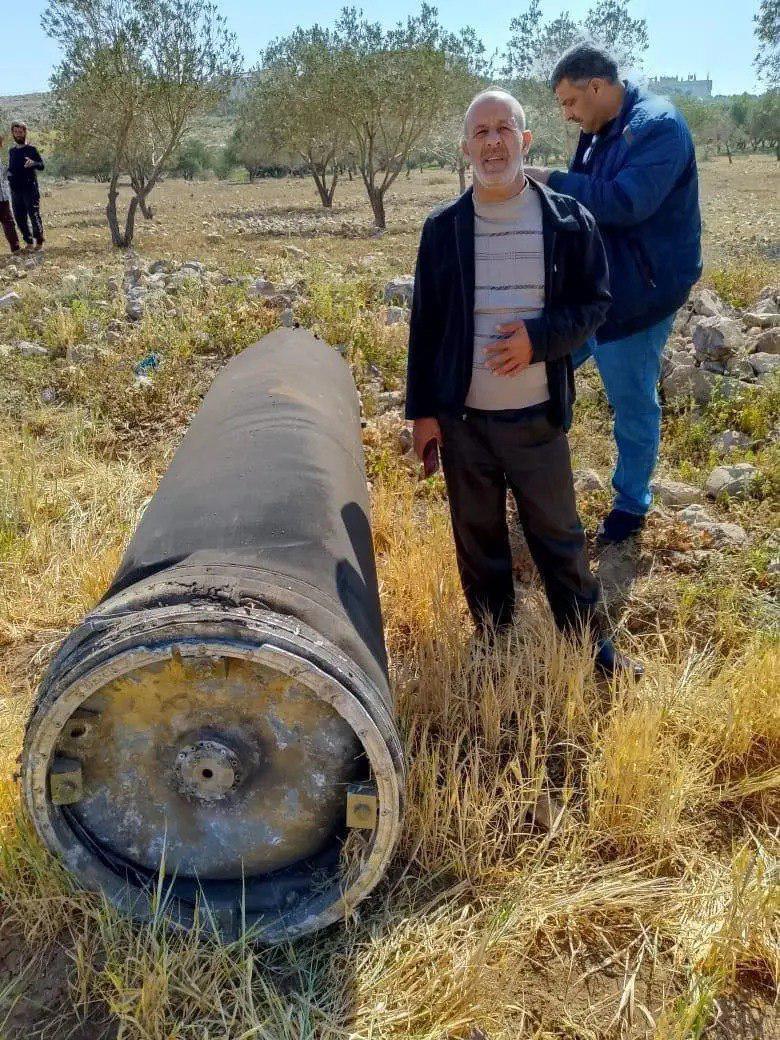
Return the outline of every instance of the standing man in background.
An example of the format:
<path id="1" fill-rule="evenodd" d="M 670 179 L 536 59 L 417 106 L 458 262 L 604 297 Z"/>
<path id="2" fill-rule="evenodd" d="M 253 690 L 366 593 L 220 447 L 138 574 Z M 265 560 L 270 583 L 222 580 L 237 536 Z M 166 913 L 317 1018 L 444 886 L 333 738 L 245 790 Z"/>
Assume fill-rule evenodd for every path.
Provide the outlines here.
<path id="1" fill-rule="evenodd" d="M 683 118 L 670 102 L 618 77 L 617 64 L 607 51 L 588 43 L 576 45 L 560 58 L 550 80 L 566 119 L 581 126 L 580 140 L 568 172 L 529 167 L 527 172 L 556 191 L 575 198 L 594 215 L 607 251 L 612 305 L 593 342 L 573 354 L 575 366 L 594 356 L 613 412 L 617 459 L 613 477 L 614 505 L 598 531 L 603 542 L 621 542 L 641 529 L 653 500 L 650 485 L 660 446 L 661 410 L 657 392 L 663 351 L 677 312 L 701 274 L 700 221 L 697 168 L 693 141 Z"/>
<path id="2" fill-rule="evenodd" d="M 2 153 L 3 136 L 0 132 L 0 222 L 12 254 L 20 251 L 20 245 L 18 236 L 11 210 L 11 201 L 10 188 L 7 175 L 7 170 Z"/>
<path id="3" fill-rule="evenodd" d="M 14 217 L 27 247 L 32 246 L 34 239 L 36 249 L 40 249 L 44 242 L 43 227 L 40 212 L 40 196 L 36 171 L 44 170 L 44 163 L 37 149 L 26 142 L 27 134 L 27 125 L 21 121 L 14 121 L 11 126 L 12 135 L 15 142 L 9 152 L 9 164 L 8 169 Z"/>

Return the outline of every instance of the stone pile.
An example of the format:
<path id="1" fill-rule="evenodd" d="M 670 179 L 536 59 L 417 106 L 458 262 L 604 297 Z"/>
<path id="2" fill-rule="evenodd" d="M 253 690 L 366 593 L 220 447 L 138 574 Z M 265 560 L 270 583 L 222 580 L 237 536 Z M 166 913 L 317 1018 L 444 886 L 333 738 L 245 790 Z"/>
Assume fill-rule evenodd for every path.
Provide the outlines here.
<path id="1" fill-rule="evenodd" d="M 716 390 L 728 397 L 748 385 L 761 387 L 773 379 L 780 368 L 780 288 L 766 287 L 752 308 L 742 312 L 732 309 L 710 289 L 698 289 L 694 291 L 687 305 L 678 313 L 670 340 L 665 349 L 662 370 L 662 387 L 666 401 L 675 405 L 692 397 L 696 404 L 705 404 Z"/>

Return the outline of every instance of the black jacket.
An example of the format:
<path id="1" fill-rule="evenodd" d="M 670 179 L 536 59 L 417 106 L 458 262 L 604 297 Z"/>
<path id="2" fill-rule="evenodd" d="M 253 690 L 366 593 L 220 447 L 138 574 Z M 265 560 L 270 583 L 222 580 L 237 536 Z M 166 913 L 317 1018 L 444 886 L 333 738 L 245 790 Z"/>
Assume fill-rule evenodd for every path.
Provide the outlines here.
<path id="1" fill-rule="evenodd" d="M 433 212 L 424 223 L 417 261 L 410 327 L 407 384 L 406 417 L 412 419 L 462 412 L 472 376 L 474 325 L 474 208 L 471 188 L 457 200 Z M 607 262 L 601 238 L 590 213 L 573 199 L 550 190 L 529 178 L 529 185 L 541 195 L 545 268 L 545 307 L 541 316 L 525 321 L 533 349 L 532 362 L 545 362 L 550 396 L 548 412 L 551 423 L 569 429 L 575 392 L 571 352 L 584 344 L 603 321 L 610 304 Z"/>
<path id="2" fill-rule="evenodd" d="M 36 170 L 44 170 L 44 163 L 37 149 L 30 144 L 12 146 L 9 151 L 8 177 L 10 185 L 12 191 L 19 191 L 37 184 L 37 177 Z M 24 164 L 27 158 L 32 159 L 34 166 L 26 168 Z"/>

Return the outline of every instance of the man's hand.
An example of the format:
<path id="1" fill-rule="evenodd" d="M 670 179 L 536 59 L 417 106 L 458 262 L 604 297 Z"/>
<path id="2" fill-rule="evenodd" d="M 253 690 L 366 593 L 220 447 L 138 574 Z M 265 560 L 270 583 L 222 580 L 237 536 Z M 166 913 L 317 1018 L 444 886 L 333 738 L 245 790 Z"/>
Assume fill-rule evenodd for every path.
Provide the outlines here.
<path id="1" fill-rule="evenodd" d="M 438 421 L 432 417 L 427 417 L 414 420 L 413 425 L 413 447 L 416 455 L 422 461 L 425 448 L 431 439 L 435 439 L 441 445 L 442 439 L 440 427 Z"/>
<path id="2" fill-rule="evenodd" d="M 487 365 L 494 374 L 505 376 L 516 375 L 531 364 L 533 348 L 523 321 L 515 321 L 498 326 L 497 331 L 504 338 L 497 343 L 486 348 Z"/>
<path id="3" fill-rule="evenodd" d="M 553 172 L 551 169 L 543 167 L 529 166 L 525 165 L 524 168 L 524 173 L 540 183 L 547 184 L 551 173 Z"/>
<path id="4" fill-rule="evenodd" d="M 24 167 L 27 168 L 31 167 L 35 165 L 34 161 L 31 158 L 27 157 L 24 163 Z"/>

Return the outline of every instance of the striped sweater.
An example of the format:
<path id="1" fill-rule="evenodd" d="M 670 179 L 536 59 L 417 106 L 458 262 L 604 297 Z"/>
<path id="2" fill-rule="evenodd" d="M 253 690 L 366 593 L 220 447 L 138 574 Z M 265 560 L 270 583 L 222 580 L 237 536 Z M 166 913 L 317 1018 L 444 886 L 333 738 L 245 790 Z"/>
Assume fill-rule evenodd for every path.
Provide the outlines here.
<path id="1" fill-rule="evenodd" d="M 538 316 L 543 311 L 545 291 L 544 258 L 541 207 L 538 194 L 526 185 L 521 193 L 504 202 L 486 203 L 474 199 L 475 219 L 475 273 L 474 340 L 472 378 L 465 406 L 483 410 L 519 409 L 542 403 L 549 399 L 546 369 L 543 363 L 533 364 L 517 375 L 501 376 L 493 374 L 487 366 L 485 349 L 499 339 L 495 329 L 498 324 Z"/>

